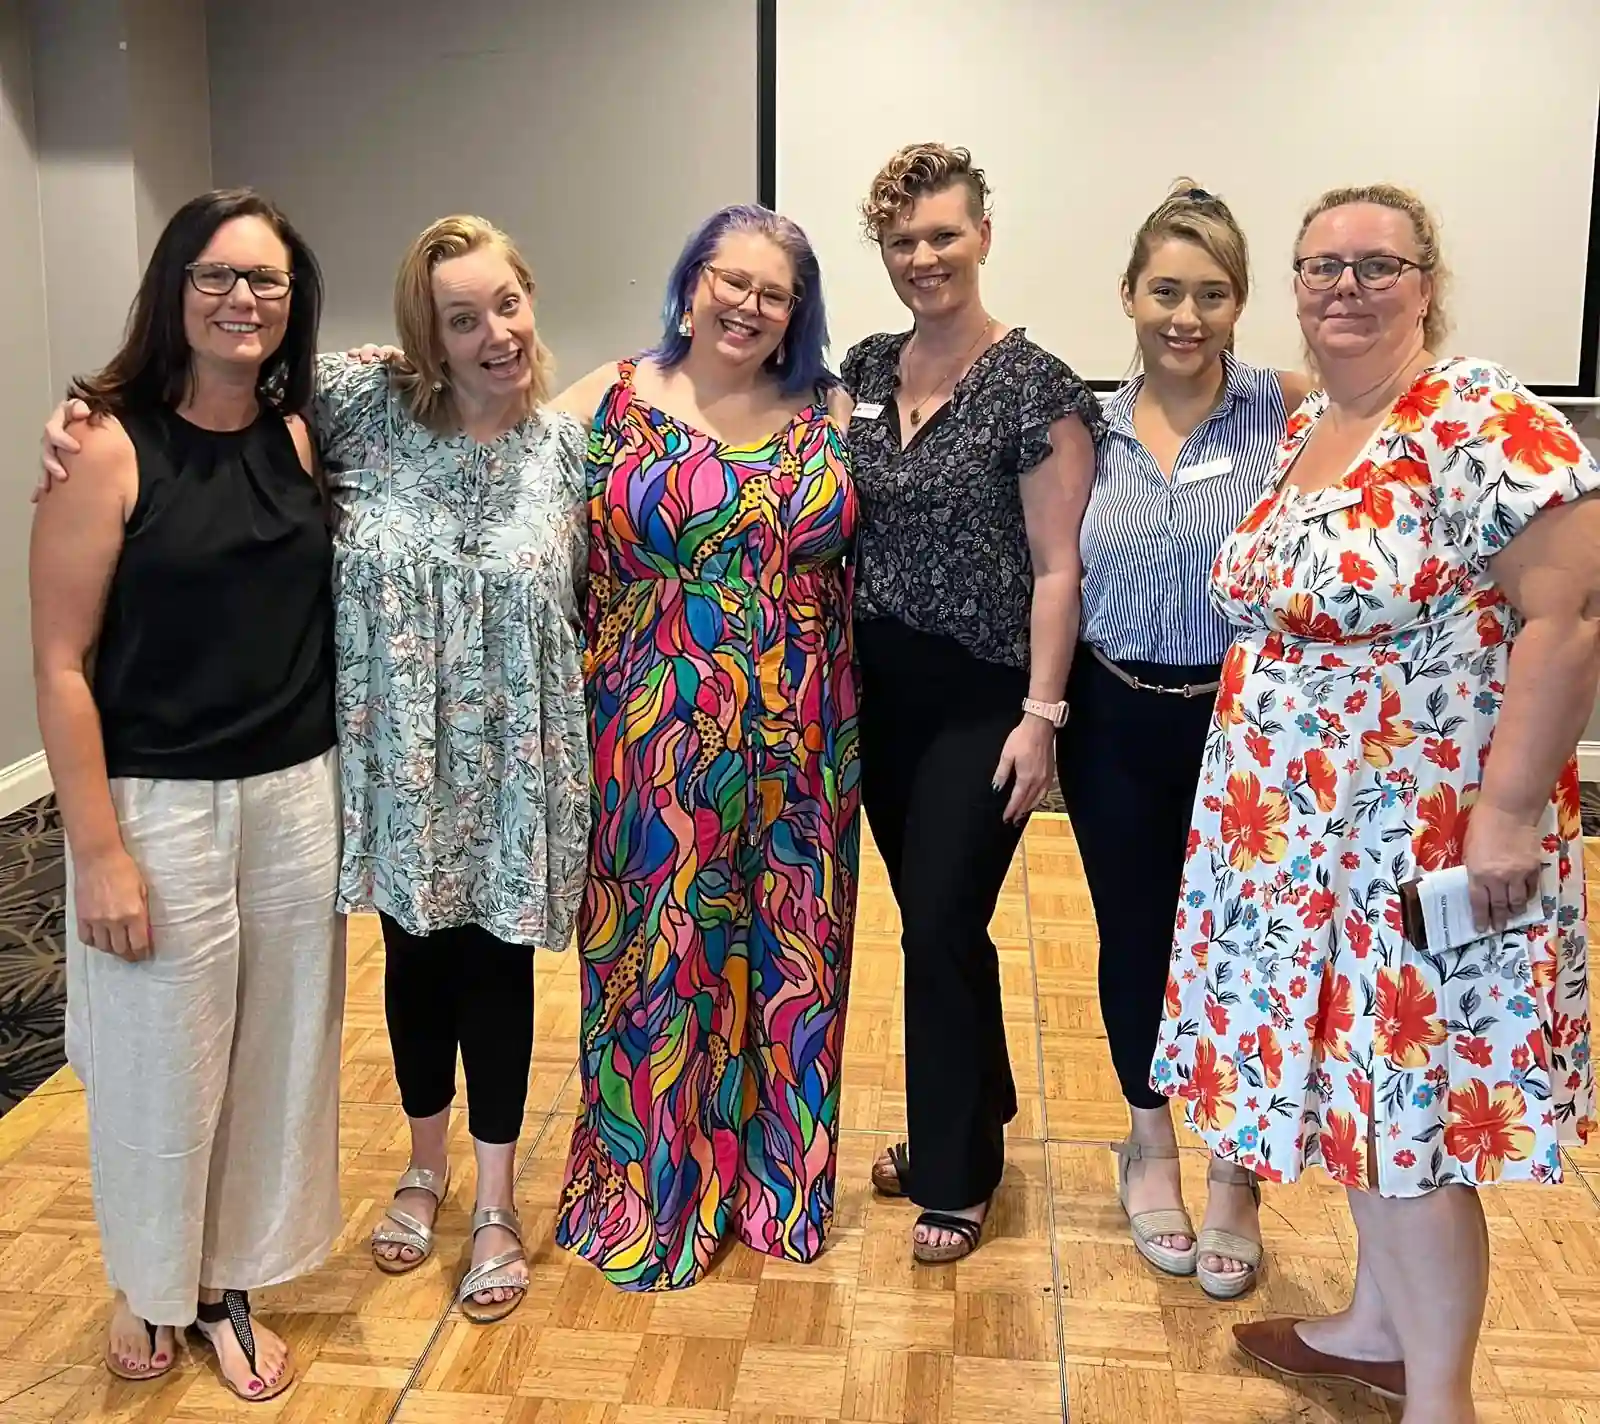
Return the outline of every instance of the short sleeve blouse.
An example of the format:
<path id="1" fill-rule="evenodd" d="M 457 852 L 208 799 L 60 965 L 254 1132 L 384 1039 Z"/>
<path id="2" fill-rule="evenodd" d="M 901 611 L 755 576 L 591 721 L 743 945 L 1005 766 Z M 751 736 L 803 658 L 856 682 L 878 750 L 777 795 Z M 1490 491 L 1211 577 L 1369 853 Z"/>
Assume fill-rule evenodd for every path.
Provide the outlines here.
<path id="1" fill-rule="evenodd" d="M 861 509 L 857 551 L 856 614 L 858 621 L 892 617 L 917 630 L 949 636 L 982 661 L 1026 668 L 1033 575 L 1022 509 L 1020 481 L 1050 454 L 1049 427 L 1062 417 L 1078 416 L 1098 444 L 1105 425 L 1099 400 L 1069 367 L 1016 327 L 982 353 L 956 386 L 951 399 L 920 428 L 903 451 L 896 402 L 900 354 L 911 333 L 878 333 L 853 346 L 842 365 L 843 384 L 857 403 L 849 428 L 849 444 Z"/>

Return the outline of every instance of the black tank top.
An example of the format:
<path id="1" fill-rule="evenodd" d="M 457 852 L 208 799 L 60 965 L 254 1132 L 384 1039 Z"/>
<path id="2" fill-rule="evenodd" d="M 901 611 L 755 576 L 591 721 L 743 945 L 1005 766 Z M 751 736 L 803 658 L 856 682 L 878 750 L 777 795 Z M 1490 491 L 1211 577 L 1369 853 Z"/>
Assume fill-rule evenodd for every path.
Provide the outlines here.
<path id="1" fill-rule="evenodd" d="M 137 455 L 138 494 L 111 583 L 92 672 L 109 776 L 188 780 L 231 780 L 278 770 L 318 757 L 335 743 L 331 534 L 317 487 L 303 469 L 284 417 L 265 408 L 248 429 L 210 432 L 163 408 L 120 415 Z"/>

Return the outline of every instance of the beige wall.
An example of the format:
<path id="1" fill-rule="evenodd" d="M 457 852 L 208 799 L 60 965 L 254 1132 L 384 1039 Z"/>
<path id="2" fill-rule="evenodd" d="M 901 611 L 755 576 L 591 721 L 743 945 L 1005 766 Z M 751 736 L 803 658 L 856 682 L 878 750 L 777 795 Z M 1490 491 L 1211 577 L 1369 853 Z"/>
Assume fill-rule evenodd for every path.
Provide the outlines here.
<path id="1" fill-rule="evenodd" d="M 270 4 L 215 2 L 209 8 L 214 169 L 218 182 L 260 185 L 278 199 L 311 242 L 326 270 L 329 298 L 322 334 L 325 347 L 391 338 L 392 275 L 408 242 L 431 219 L 454 210 L 480 213 L 507 229 L 524 249 L 540 284 L 538 320 L 564 381 L 653 340 L 666 272 L 691 227 L 719 205 L 755 198 L 755 0 L 525 0 L 449 0 L 340 0 L 335 24 L 327 0 L 275 0 Z"/>
<path id="2" fill-rule="evenodd" d="M 208 67 L 205 0 L 123 0 L 128 47 L 129 135 L 134 163 L 134 207 L 139 267 L 144 267 L 165 224 L 183 203 L 211 186 L 210 95 Z"/>
<path id="3" fill-rule="evenodd" d="M 0 497 L 6 509 L 0 520 L 0 772 L 40 750 L 34 712 L 27 600 L 28 492 L 36 465 L 37 429 L 47 406 L 50 387 L 49 347 L 44 303 L 39 182 L 34 154 L 33 99 L 27 30 L 21 0 L 0 0 L 0 254 L 0 305 L 5 331 L 0 346 Z"/>
<path id="4" fill-rule="evenodd" d="M 29 520 L 27 493 L 35 479 L 40 424 L 73 375 L 99 367 L 115 351 L 148 251 L 174 206 L 211 184 L 204 0 L 0 0 L 0 254 L 0 307 L 6 331 L 0 350 L 0 496 L 9 502 L 0 523 L 0 813 L 49 788 L 36 761 L 40 744 L 34 712 L 26 585 Z"/>
<path id="5" fill-rule="evenodd" d="M 122 6 L 112 0 L 36 0 L 30 6 L 38 176 L 44 244 L 45 297 L 51 334 L 50 387 L 58 399 L 73 375 L 95 368 L 109 357 L 118 341 L 140 271 L 135 215 L 135 177 L 129 133 L 130 99 Z"/>

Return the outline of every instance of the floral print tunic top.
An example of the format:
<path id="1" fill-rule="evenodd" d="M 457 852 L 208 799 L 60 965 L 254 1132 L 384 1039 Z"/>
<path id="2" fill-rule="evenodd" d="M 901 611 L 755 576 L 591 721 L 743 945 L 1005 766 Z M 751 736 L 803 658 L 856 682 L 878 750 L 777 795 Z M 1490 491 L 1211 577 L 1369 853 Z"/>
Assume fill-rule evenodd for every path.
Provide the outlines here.
<path id="1" fill-rule="evenodd" d="M 1315 1163 L 1343 1185 L 1410 1197 L 1442 1185 L 1561 1179 L 1560 1141 L 1586 1136 L 1594 1120 L 1582 851 L 1576 764 L 1568 764 L 1543 815 L 1544 922 L 1439 953 L 1417 947 L 1404 936 L 1398 887 L 1418 874 L 1457 865 L 1505 690 L 1518 617 L 1495 585 L 1490 561 L 1538 512 L 1600 488 L 1600 469 L 1564 420 L 1497 367 L 1478 360 L 1447 360 L 1422 373 L 1347 472 L 1332 488 L 1302 494 L 1282 478 L 1327 406 L 1317 392 L 1293 416 L 1278 457 L 1278 482 L 1220 553 L 1212 576 L 1215 602 L 1243 631 L 1226 659 L 1197 795 L 1153 1086 L 1185 1102 L 1189 1122 L 1215 1152 L 1273 1181 L 1290 1181 Z M 1368 1124 L 1376 1141 L 1376 1182 L 1368 1179 Z"/>
<path id="2" fill-rule="evenodd" d="M 580 612 L 587 547 L 584 431 L 566 415 L 542 410 L 489 444 L 435 433 L 413 419 L 384 366 L 324 355 L 318 362 L 316 433 L 339 513 L 335 549 L 337 695 L 345 843 L 340 890 L 341 910 L 377 909 L 416 935 L 470 922 L 509 942 L 564 949 L 582 897 L 588 825 L 587 761 Z"/>

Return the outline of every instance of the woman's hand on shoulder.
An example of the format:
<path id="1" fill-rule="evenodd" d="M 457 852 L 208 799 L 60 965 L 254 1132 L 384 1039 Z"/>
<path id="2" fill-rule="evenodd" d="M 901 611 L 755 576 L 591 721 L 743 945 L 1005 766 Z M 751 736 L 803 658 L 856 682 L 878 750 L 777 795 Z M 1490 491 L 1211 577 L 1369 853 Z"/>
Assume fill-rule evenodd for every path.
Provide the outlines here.
<path id="1" fill-rule="evenodd" d="M 347 349 L 345 355 L 364 364 L 391 363 L 404 360 L 404 351 L 397 346 L 368 343 L 360 346 Z"/>
<path id="2" fill-rule="evenodd" d="M 570 385 L 551 399 L 549 408 L 568 414 L 586 427 L 592 422 L 600 402 L 619 378 L 619 363 L 612 362 L 601 365 Z"/>
<path id="3" fill-rule="evenodd" d="M 67 458 L 78 454 L 83 447 L 69 427 L 96 423 L 86 402 L 71 397 L 58 405 L 47 420 L 41 440 L 41 458 L 42 472 L 30 499 L 35 503 L 56 484 L 63 483 L 68 479 Z"/>
<path id="4" fill-rule="evenodd" d="M 61 475 L 51 480 L 47 491 L 82 510 L 86 505 L 116 505 L 123 516 L 130 512 L 137 489 L 137 457 L 131 440 L 118 418 L 110 414 L 90 416 L 83 401 L 73 400 L 57 408 L 57 414 L 67 412 L 73 430 L 67 435 L 65 426 L 47 426 L 46 441 L 50 441 L 53 428 L 61 434 L 62 444 L 56 446 L 56 459 Z M 54 501 L 35 500 L 39 506 L 36 522 Z"/>
<path id="5" fill-rule="evenodd" d="M 836 385 L 829 390 L 826 400 L 826 406 L 829 414 L 842 432 L 847 432 L 855 405 L 854 399 L 842 385 Z"/>

